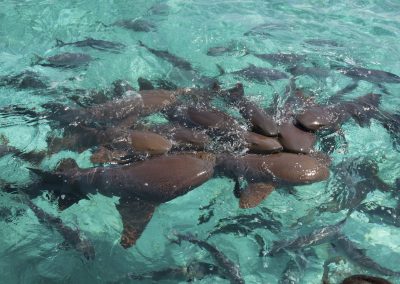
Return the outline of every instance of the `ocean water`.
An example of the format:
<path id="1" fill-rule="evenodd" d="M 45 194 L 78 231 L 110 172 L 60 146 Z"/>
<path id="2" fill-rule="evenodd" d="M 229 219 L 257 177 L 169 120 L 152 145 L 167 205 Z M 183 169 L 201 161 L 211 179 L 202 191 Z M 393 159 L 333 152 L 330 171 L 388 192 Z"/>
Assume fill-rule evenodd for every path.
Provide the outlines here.
<path id="1" fill-rule="evenodd" d="M 181 87 L 191 87 L 201 84 L 200 75 L 218 79 L 223 87 L 229 87 L 239 81 L 243 82 L 247 97 L 267 108 L 276 94 L 283 98 L 289 79 L 264 83 L 248 80 L 229 74 L 253 64 L 260 67 L 274 68 L 287 73 L 287 65 L 273 65 L 256 57 L 251 53 L 294 53 L 308 56 L 304 65 L 328 70 L 328 76 L 304 75 L 296 79 L 297 86 L 314 93 L 316 102 L 324 102 L 353 81 L 330 67 L 334 65 L 353 66 L 382 70 L 400 75 L 400 2 L 396 0 L 320 1 L 305 0 L 291 1 L 207 1 L 203 0 L 139 1 L 6 1 L 0 1 L 0 77 L 15 75 L 27 70 L 36 72 L 49 84 L 49 89 L 34 90 L 17 88 L 9 85 L 0 87 L 0 136 L 2 142 L 23 152 L 47 150 L 46 137 L 62 132 L 43 116 L 15 112 L 16 106 L 39 113 L 44 111 L 42 105 L 51 102 L 73 105 L 72 98 L 61 89 L 107 89 L 116 79 L 128 80 L 136 89 L 139 76 L 150 80 L 165 79 Z M 351 164 L 340 167 L 345 161 L 371 159 L 377 164 L 377 176 L 391 187 L 400 176 L 400 155 L 391 135 L 379 121 L 373 120 L 369 126 L 361 127 L 352 119 L 341 126 L 343 139 L 338 139 L 338 145 L 332 154 L 331 176 L 327 181 L 295 187 L 295 194 L 277 189 L 255 209 L 240 209 L 233 194 L 234 182 L 226 177 L 213 178 L 185 195 L 159 206 L 136 245 L 128 250 L 119 245 L 122 222 L 115 206 L 119 200 L 96 194 L 61 212 L 45 195 L 35 198 L 34 203 L 47 212 L 61 218 L 64 223 L 79 230 L 94 243 L 96 260 L 86 261 L 79 252 L 61 247 L 63 240 L 58 232 L 39 222 L 31 210 L 8 193 L 0 194 L 0 283 L 154 283 L 149 280 L 129 280 L 128 273 L 139 274 L 187 265 L 194 261 L 214 262 L 209 253 L 192 244 L 183 242 L 180 246 L 171 242 L 175 232 L 191 233 L 205 240 L 222 219 L 254 214 L 265 220 L 275 220 L 282 225 L 276 230 L 265 225 L 255 226 L 249 234 L 228 233 L 212 235 L 208 240 L 239 266 L 246 283 L 279 283 L 288 262 L 303 253 L 308 261 L 305 267 L 299 264 L 299 281 L 286 283 L 321 283 L 324 262 L 337 254 L 330 242 L 309 248 L 304 252 L 287 252 L 273 257 L 267 256 L 259 257 L 259 248 L 255 235 L 263 237 L 267 251 L 275 240 L 291 239 L 321 227 L 334 224 L 346 216 L 347 211 L 318 213 L 317 207 L 329 201 L 333 192 L 346 192 L 346 183 L 350 188 L 360 177 L 352 175 L 343 184 L 337 181 L 353 168 Z M 373 222 L 372 216 L 357 210 L 348 219 L 343 229 L 344 234 L 377 263 L 391 270 L 400 271 L 400 228 L 383 221 Z M 356 89 L 344 95 L 345 101 L 370 93 L 383 93 L 380 109 L 392 113 L 398 111 L 400 103 L 400 84 L 376 84 L 362 80 Z M 29 170 L 32 165 L 17 155 L 6 154 L 0 158 L 0 184 L 28 184 L 33 180 Z M 91 55 L 95 60 L 80 68 L 54 68 L 32 64 L 36 55 L 47 57 L 64 52 L 79 52 Z M 330 283 L 338 283 L 347 276 L 360 273 L 385 277 L 393 283 L 400 283 L 400 277 L 383 275 L 345 257 L 329 266 Z M 120 52 L 110 52 L 72 46 L 56 47 L 56 38 L 71 43 L 88 37 L 123 43 L 126 47 Z M 44 158 L 39 167 L 52 170 L 60 159 L 73 157 L 82 168 L 91 167 L 89 150 L 81 153 L 64 151 Z M 155 56 L 139 45 L 140 41 L 155 49 L 166 50 L 191 62 L 196 72 L 186 72 Z M 372 188 L 362 203 L 372 202 L 382 206 L 396 208 L 399 194 Z M 106 26 L 122 19 L 146 19 L 157 27 L 150 32 L 137 32 L 116 26 Z M 207 49 L 216 46 L 233 47 L 233 51 L 219 56 L 207 56 Z M 200 283 L 230 283 L 226 279 L 210 275 L 196 281 Z M 172 278 L 164 278 L 156 283 L 184 283 Z M 200 223 L 200 217 L 212 213 L 208 222 Z M 217 64 L 227 72 L 221 77 Z"/>

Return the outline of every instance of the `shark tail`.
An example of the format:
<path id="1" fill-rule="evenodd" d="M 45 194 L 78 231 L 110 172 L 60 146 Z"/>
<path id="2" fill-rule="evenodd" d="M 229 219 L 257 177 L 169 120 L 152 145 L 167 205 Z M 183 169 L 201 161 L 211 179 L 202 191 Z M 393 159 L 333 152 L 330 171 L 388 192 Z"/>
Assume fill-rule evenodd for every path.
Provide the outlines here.
<path id="1" fill-rule="evenodd" d="M 218 64 L 216 64 L 217 69 L 218 69 L 220 74 L 218 75 L 220 76 L 225 75 L 223 74 L 227 74 L 226 73 L 222 66 Z"/>
<path id="2" fill-rule="evenodd" d="M 45 58 L 35 53 L 33 59 L 31 61 L 31 66 L 37 65 L 38 64 L 42 61 L 46 59 Z"/>
<path id="3" fill-rule="evenodd" d="M 35 165 L 36 165 L 40 164 L 47 155 L 47 152 L 45 151 L 40 151 L 38 152 L 33 151 L 29 152 L 23 152 L 17 153 L 17 155 L 16 156 L 26 161 Z"/>
<path id="4" fill-rule="evenodd" d="M 56 43 L 55 47 L 61 47 L 66 45 L 66 43 L 59 39 L 56 39 Z"/>
<path id="5" fill-rule="evenodd" d="M 247 48 L 245 48 L 244 50 L 244 54 L 240 57 L 242 57 L 252 54 L 250 50 Z"/>
<path id="6" fill-rule="evenodd" d="M 106 28 L 110 27 L 112 25 L 108 25 L 104 23 L 101 21 L 96 21 L 96 23 L 101 25 Z"/>
<path id="7" fill-rule="evenodd" d="M 42 169 L 28 167 L 29 170 L 36 175 L 41 178 L 43 184 L 62 184 L 66 179 L 64 175 L 58 172 L 57 173 L 53 173 L 41 170 Z"/>

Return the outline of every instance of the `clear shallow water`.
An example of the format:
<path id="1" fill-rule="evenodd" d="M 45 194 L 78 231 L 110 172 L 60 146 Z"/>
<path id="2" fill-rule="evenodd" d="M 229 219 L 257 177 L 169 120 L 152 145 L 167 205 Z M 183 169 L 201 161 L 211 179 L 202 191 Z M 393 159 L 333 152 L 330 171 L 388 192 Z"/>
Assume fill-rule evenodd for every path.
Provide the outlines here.
<path id="1" fill-rule="evenodd" d="M 172 53 L 189 60 L 199 73 L 211 77 L 219 75 L 216 64 L 220 65 L 229 73 L 251 64 L 268 68 L 272 65 L 251 55 L 244 56 L 241 50 L 217 58 L 205 55 L 209 47 L 232 44 L 256 53 L 290 52 L 307 55 L 307 61 L 321 67 L 328 67 L 332 64 L 350 64 L 400 74 L 400 3 L 396 1 L 366 1 L 297 1 L 132 1 L 0 1 L 0 75 L 18 74 L 24 70 L 39 72 L 55 90 L 63 87 L 105 89 L 115 80 L 124 79 L 136 86 L 137 77 L 152 79 L 165 78 L 180 86 L 193 86 L 192 76 L 157 58 L 138 45 L 139 40 L 156 49 L 167 49 Z M 119 245 L 122 223 L 114 204 L 119 200 L 96 195 L 59 213 L 56 206 L 43 198 L 36 198 L 35 203 L 48 212 L 61 217 L 65 223 L 78 228 L 92 240 L 96 249 L 96 260 L 87 264 L 75 250 L 61 250 L 62 236 L 39 223 L 32 212 L 5 195 L 0 198 L 1 207 L 13 207 L 12 220 L 0 219 L 0 261 L 1 283 L 104 283 L 122 280 L 129 271 L 138 274 L 186 264 L 193 260 L 212 261 L 208 253 L 187 242 L 179 246 L 170 243 L 168 237 L 175 231 L 193 233 L 204 240 L 221 218 L 243 214 L 261 213 L 266 219 L 265 209 L 272 211 L 273 216 L 283 224 L 281 230 L 275 233 L 265 228 L 258 228 L 250 235 L 220 234 L 208 239 L 240 266 L 240 270 L 247 283 L 277 283 L 290 257 L 285 254 L 274 257 L 258 257 L 259 248 L 253 236 L 257 233 L 264 238 L 268 247 L 277 239 L 290 239 L 313 229 L 342 220 L 346 213 L 324 213 L 299 225 L 298 221 L 330 197 L 337 176 L 333 171 L 328 181 L 298 187 L 296 196 L 277 190 L 256 209 L 241 210 L 232 192 L 235 183 L 225 178 L 215 178 L 183 196 L 160 206 L 135 247 L 125 250 Z M 342 126 L 348 146 L 331 154 L 334 166 L 351 157 L 366 157 L 375 160 L 379 167 L 378 177 L 391 185 L 400 174 L 400 158 L 387 131 L 377 122 L 372 122 L 371 127 L 361 128 L 351 120 Z M 377 262 L 396 271 L 400 262 L 400 229 L 394 226 L 372 223 L 364 213 L 353 213 L 344 228 L 344 233 Z M 26 151 L 46 149 L 46 137 L 53 128 L 46 119 L 31 122 L 23 116 L 1 116 L 0 134 L 8 140 L 10 146 Z M 14 105 L 39 110 L 44 102 L 72 103 L 64 93 L 20 90 L 8 87 L 0 87 L 0 107 Z M 350 83 L 351 79 L 332 70 L 327 78 L 302 76 L 297 79 L 297 85 L 315 92 L 317 101 L 322 102 Z M 68 51 L 86 53 L 97 59 L 84 68 L 61 69 L 30 65 L 35 53 L 45 57 Z M 229 74 L 218 78 L 225 88 L 240 80 L 244 83 L 247 96 L 266 106 L 271 102 L 273 93 L 283 94 L 288 80 L 275 81 L 270 85 L 247 81 Z M 313 247 L 313 253 L 299 283 L 321 283 L 324 261 L 335 254 L 329 244 Z M 27 183 L 30 179 L 27 162 L 7 154 L 0 159 L 0 178 L 6 182 Z M 56 38 L 69 42 L 79 40 L 86 37 L 116 41 L 127 45 L 121 53 L 102 52 L 92 49 L 67 46 L 59 48 L 54 47 Z M 146 18 L 157 26 L 157 31 L 148 33 L 135 32 L 118 27 L 105 27 L 97 21 L 109 24 L 121 19 Z M 364 273 L 379 275 L 347 260 L 330 266 L 332 284 L 351 274 Z M 45 169 L 52 168 L 61 158 L 74 157 L 81 167 L 91 167 L 88 150 L 81 154 L 64 151 L 44 160 L 41 165 Z M 383 96 L 381 108 L 388 111 L 398 111 L 400 84 L 384 84 L 389 94 Z M 397 202 L 390 194 L 375 190 L 368 194 L 366 201 L 372 201 L 384 206 L 395 207 Z M 381 87 L 361 80 L 358 88 L 345 96 L 350 99 L 371 92 L 381 92 Z M 213 214 L 208 223 L 198 225 L 198 219 L 206 210 L 200 209 L 214 201 Z M 324 45 L 316 46 L 305 43 L 309 39 L 333 40 L 338 46 Z M 159 15 L 151 14 L 148 9 L 159 3 L 167 4 L 166 12 Z M 226 279 L 207 277 L 198 283 L 228 283 Z M 260 24 L 268 24 L 266 29 L 258 28 L 249 36 L 242 35 Z M 394 283 L 400 283 L 399 279 L 388 277 Z M 175 279 L 159 283 L 178 283 Z M 286 66 L 275 66 L 283 72 Z"/>

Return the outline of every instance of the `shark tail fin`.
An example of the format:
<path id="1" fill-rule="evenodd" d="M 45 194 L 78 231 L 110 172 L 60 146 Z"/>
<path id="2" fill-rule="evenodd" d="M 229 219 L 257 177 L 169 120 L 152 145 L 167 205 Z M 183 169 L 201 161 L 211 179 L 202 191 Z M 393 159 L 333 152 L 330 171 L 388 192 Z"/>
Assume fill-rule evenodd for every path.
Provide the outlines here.
<path id="1" fill-rule="evenodd" d="M 37 65 L 38 64 L 42 61 L 46 59 L 45 58 L 35 53 L 33 59 L 31 61 L 31 66 Z"/>
<path id="2" fill-rule="evenodd" d="M 17 156 L 24 160 L 29 162 L 35 165 L 37 165 L 41 163 L 43 159 L 47 156 L 47 152 L 45 151 L 40 151 L 38 152 L 32 151 L 30 152 L 22 152 L 17 154 Z"/>
<path id="3" fill-rule="evenodd" d="M 240 57 L 243 57 L 251 54 L 251 52 L 248 48 L 244 48 L 244 54 Z"/>
<path id="4" fill-rule="evenodd" d="M 58 172 L 59 173 L 53 173 L 41 170 L 42 169 L 28 167 L 29 170 L 36 175 L 42 179 L 42 183 L 49 184 L 60 184 L 64 182 L 65 180 L 65 176 L 62 174 Z"/>
<path id="5" fill-rule="evenodd" d="M 96 23 L 101 25 L 106 28 L 111 26 L 112 25 L 108 25 L 106 24 L 101 21 L 96 21 Z"/>
<path id="6" fill-rule="evenodd" d="M 38 168 L 28 167 L 29 170 L 41 178 L 43 184 L 60 184 L 64 183 L 69 180 L 68 179 L 68 175 L 66 172 L 71 171 L 69 170 L 79 169 L 79 167 L 74 159 L 70 158 L 66 158 L 59 161 L 56 167 L 54 172 L 52 172 L 44 171 Z"/>
<path id="7" fill-rule="evenodd" d="M 56 38 L 56 43 L 55 47 L 61 47 L 66 45 L 65 42 L 61 41 L 63 40 L 57 39 Z"/>
<path id="8" fill-rule="evenodd" d="M 216 64 L 217 69 L 218 69 L 220 74 L 218 75 L 220 76 L 224 75 L 226 73 L 222 66 L 218 64 Z"/>

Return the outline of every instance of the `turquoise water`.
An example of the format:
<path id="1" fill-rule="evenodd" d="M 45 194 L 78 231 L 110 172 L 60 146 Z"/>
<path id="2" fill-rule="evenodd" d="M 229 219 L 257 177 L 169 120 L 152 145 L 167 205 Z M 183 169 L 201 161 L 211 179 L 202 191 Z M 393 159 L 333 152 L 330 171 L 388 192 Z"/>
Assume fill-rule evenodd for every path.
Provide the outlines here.
<path id="1" fill-rule="evenodd" d="M 223 87 L 230 87 L 239 80 L 243 82 L 247 96 L 265 106 L 270 104 L 274 94 L 283 95 L 289 80 L 281 80 L 266 84 L 243 79 L 229 74 L 251 64 L 272 68 L 270 64 L 251 55 L 243 56 L 246 50 L 256 53 L 294 53 L 307 55 L 307 65 L 328 68 L 331 64 L 352 65 L 387 71 L 400 76 L 400 2 L 395 0 L 355 1 L 191 1 L 172 0 L 163 2 L 147 1 L 0 1 L 0 76 L 14 75 L 28 69 L 43 76 L 53 91 L 23 90 L 8 86 L 0 87 L 0 108 L 15 105 L 38 111 L 48 102 L 72 104 L 67 95 L 58 90 L 62 88 L 106 89 L 117 79 L 127 80 L 137 89 L 137 77 L 153 80 L 163 78 L 179 86 L 188 87 L 198 84 L 198 75 L 175 68 L 137 45 L 139 40 L 156 49 L 165 49 L 191 62 L 198 74 L 211 77 L 220 75 L 216 63 L 222 66 L 227 74 L 218 78 Z M 238 265 L 246 283 L 278 283 L 286 264 L 296 253 L 259 257 L 259 247 L 253 235 L 262 235 L 268 249 L 275 240 L 290 239 L 326 225 L 332 225 L 344 218 L 346 211 L 335 213 L 327 212 L 308 218 L 313 210 L 326 201 L 337 187 L 338 174 L 332 170 L 329 180 L 305 186 L 296 186 L 296 196 L 277 189 L 257 209 L 239 209 L 237 200 L 232 193 L 234 182 L 226 177 L 214 178 L 187 194 L 159 206 L 135 247 L 125 250 L 119 244 L 122 223 L 115 205 L 119 200 L 96 194 L 61 212 L 43 196 L 33 200 L 41 208 L 59 217 L 67 224 L 82 231 L 94 244 L 97 258 L 91 262 L 84 261 L 77 251 L 61 249 L 62 238 L 57 232 L 41 224 L 32 212 L 6 194 L 0 195 L 0 208 L 11 208 L 11 219 L 0 218 L 0 283 L 136 283 L 126 279 L 127 272 L 137 274 L 185 265 L 194 260 L 212 262 L 210 254 L 187 242 L 179 246 L 169 241 L 174 232 L 190 232 L 204 240 L 222 218 L 259 213 L 265 218 L 273 217 L 283 225 L 275 232 L 260 226 L 247 236 L 232 233 L 215 235 L 208 239 Z M 331 155 L 333 168 L 345 160 L 358 157 L 373 159 L 379 167 L 378 176 L 389 185 L 393 185 L 400 174 L 400 157 L 386 129 L 376 120 L 363 129 L 350 119 L 341 127 L 347 144 L 337 148 Z M 372 222 L 366 214 L 357 211 L 350 216 L 343 229 L 344 233 L 378 263 L 392 270 L 400 271 L 400 228 L 388 224 Z M 55 131 L 47 118 L 30 119 L 22 115 L 2 115 L 0 119 L 0 132 L 3 142 L 25 152 L 46 150 L 46 137 Z M 353 81 L 332 69 L 327 77 L 299 76 L 297 86 L 316 93 L 316 100 L 323 102 Z M 83 52 L 95 58 L 87 67 L 65 69 L 40 66 L 30 66 L 35 54 L 48 57 L 63 52 Z M 321 283 L 324 262 L 335 254 L 329 243 L 313 247 L 306 267 L 301 268 L 301 283 Z M 9 154 L 0 158 L 2 183 L 30 183 L 29 164 L 16 156 Z M 57 38 L 67 42 L 80 40 L 89 37 L 123 43 L 126 47 L 119 53 L 69 46 L 55 47 Z M 339 283 L 346 276 L 359 273 L 381 275 L 345 259 L 329 266 L 331 283 Z M 40 166 L 51 170 L 62 158 L 73 157 L 80 167 L 91 167 L 89 150 L 80 154 L 69 151 L 63 151 L 45 159 Z M 157 31 L 137 32 L 116 26 L 106 27 L 99 22 L 110 24 L 122 19 L 145 19 L 156 25 Z M 400 84 L 384 84 L 388 94 L 383 94 L 381 109 L 390 112 L 398 111 L 400 103 Z M 364 202 L 374 202 L 382 206 L 396 207 L 396 196 L 375 189 L 369 193 Z M 344 97 L 350 99 L 372 92 L 381 93 L 382 87 L 361 80 L 358 87 Z M 209 47 L 234 45 L 234 51 L 215 58 L 206 54 Z M 199 225 L 199 217 L 207 212 L 203 207 L 212 203 L 213 215 L 208 222 Z M 225 279 L 208 275 L 197 283 L 230 283 Z M 312 45 L 307 40 L 330 40 L 332 44 Z M 164 279 L 159 283 L 179 283 L 172 279 Z M 400 279 L 388 276 L 393 283 L 400 283 Z M 286 65 L 272 67 L 285 72 Z M 249 35 L 243 35 L 250 30 L 254 31 Z"/>

